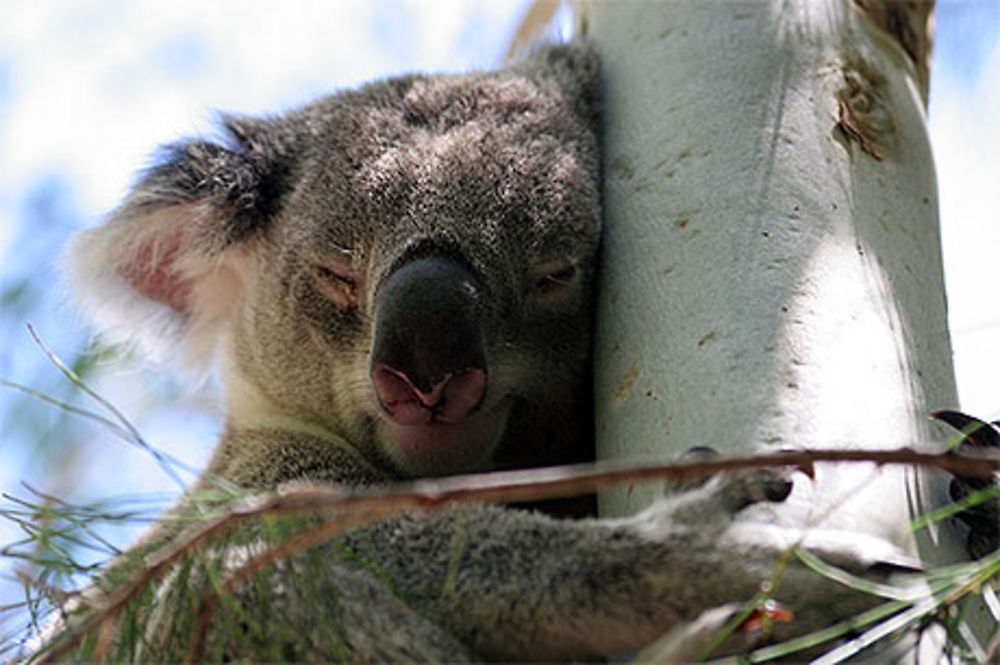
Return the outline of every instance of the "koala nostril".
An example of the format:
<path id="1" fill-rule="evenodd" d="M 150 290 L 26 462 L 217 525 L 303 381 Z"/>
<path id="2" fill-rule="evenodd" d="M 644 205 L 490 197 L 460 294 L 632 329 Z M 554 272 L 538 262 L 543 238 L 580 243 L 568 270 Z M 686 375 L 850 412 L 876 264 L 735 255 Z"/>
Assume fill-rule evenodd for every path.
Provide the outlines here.
<path id="1" fill-rule="evenodd" d="M 443 402 L 439 405 L 438 414 L 440 418 L 448 421 L 459 420 L 473 413 L 481 404 L 485 396 L 487 381 L 487 374 L 485 370 L 476 368 L 462 371 L 452 375 L 440 384 L 443 395 Z"/>
<path id="2" fill-rule="evenodd" d="M 429 382 L 430 391 L 423 391 L 416 387 L 415 382 L 404 373 L 379 362 L 374 368 L 372 374 L 373 387 L 381 405 L 396 422 L 403 425 L 416 425 L 427 424 L 433 419 L 448 421 L 461 420 L 476 410 L 482 402 L 486 391 L 487 376 L 484 370 L 475 368 L 447 374 L 439 380 Z"/>
<path id="3" fill-rule="evenodd" d="M 425 407 L 419 396 L 419 391 L 415 389 L 406 375 L 383 364 L 377 364 L 373 369 L 371 377 L 374 389 L 379 402 L 384 410 L 398 423 L 404 425 L 416 425 L 429 423 L 433 413 Z"/>

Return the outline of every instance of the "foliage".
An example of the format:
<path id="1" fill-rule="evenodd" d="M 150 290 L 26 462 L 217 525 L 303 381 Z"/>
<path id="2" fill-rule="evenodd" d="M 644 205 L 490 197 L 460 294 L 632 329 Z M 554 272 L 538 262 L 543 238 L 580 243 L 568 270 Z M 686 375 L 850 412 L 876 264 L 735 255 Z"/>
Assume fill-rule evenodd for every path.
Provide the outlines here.
<path id="1" fill-rule="evenodd" d="M 625 481 L 661 477 L 683 478 L 731 469 L 780 464 L 781 460 L 760 457 L 683 463 L 626 465 L 491 474 L 417 483 L 373 491 L 348 491 L 341 488 L 305 488 L 264 495 L 250 495 L 211 478 L 158 520 L 164 497 L 130 496 L 76 505 L 26 486 L 23 496 L 6 495 L 0 518 L 18 525 L 24 537 L 3 547 L 2 556 L 17 562 L 25 600 L 0 609 L 0 614 L 16 618 L 16 627 L 6 629 L 0 654 L 4 660 L 38 662 L 60 659 L 68 648 L 76 660 L 218 660 L 226 649 L 252 654 L 255 660 L 286 660 L 283 643 L 270 639 L 267 617 L 276 593 L 294 593 L 302 608 L 332 607 L 326 590 L 310 585 L 310 572 L 336 561 L 367 567 L 344 534 L 405 510 L 431 510 L 460 501 L 504 501 L 571 494 Z M 1000 630 L 989 644 L 981 644 L 961 622 L 967 599 L 978 597 L 1000 625 L 1000 551 L 975 561 L 922 572 L 905 586 L 878 585 L 852 576 L 797 548 L 788 552 L 819 573 L 884 599 L 869 611 L 820 632 L 778 644 L 768 644 L 770 593 L 781 584 L 782 561 L 765 590 L 730 621 L 721 637 L 738 630 L 760 647 L 737 659 L 717 662 L 760 662 L 828 649 L 818 662 L 837 663 L 872 645 L 882 646 L 940 624 L 947 629 L 951 654 L 958 662 L 985 662 L 1000 651 Z M 70 368 L 60 365 L 63 372 L 96 400 L 110 416 L 70 406 L 41 394 L 34 395 L 80 416 L 99 420 L 114 434 L 128 438 L 159 461 L 167 473 L 176 474 L 175 461 L 152 448 L 116 409 L 88 388 Z M 157 521 L 162 525 L 125 556 L 101 534 L 105 525 L 150 524 Z M 924 456 L 906 450 L 843 453 L 886 462 L 958 463 L 957 470 L 967 472 L 968 458 Z M 837 451 L 806 451 L 790 458 L 801 469 Z M 53 626 L 67 627 L 56 641 L 50 640 Z M 183 612 L 162 613 L 163 606 L 190 608 Z M 996 488 L 977 499 L 997 500 Z M 250 599 L 256 609 L 252 617 L 243 610 Z M 329 616 L 328 625 L 337 625 L 337 616 Z M 751 616 L 759 620 L 748 630 Z"/>

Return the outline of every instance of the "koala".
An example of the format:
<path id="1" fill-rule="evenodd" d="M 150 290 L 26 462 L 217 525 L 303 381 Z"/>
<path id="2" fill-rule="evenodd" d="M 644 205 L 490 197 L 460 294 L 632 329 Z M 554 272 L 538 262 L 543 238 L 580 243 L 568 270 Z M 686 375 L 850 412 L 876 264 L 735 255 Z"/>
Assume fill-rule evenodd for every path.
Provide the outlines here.
<path id="1" fill-rule="evenodd" d="M 226 483 L 250 490 L 272 491 L 292 483 L 335 483 L 353 487 L 481 470 L 531 467 L 592 459 L 589 371 L 592 286 L 600 236 L 599 82 L 597 57 L 584 46 L 562 46 L 498 72 L 394 78 L 339 93 L 271 118 L 224 117 L 222 141 L 194 139 L 168 145 L 104 225 L 81 234 L 70 247 L 70 274 L 87 312 L 111 341 L 134 343 L 155 356 L 177 350 L 195 367 L 218 357 L 228 410 L 217 449 L 194 493 Z M 807 532 L 735 519 L 749 504 L 781 501 L 790 487 L 782 474 L 758 473 L 715 477 L 628 519 L 566 518 L 590 512 L 588 502 L 541 506 L 548 512 L 500 506 L 464 506 L 382 520 L 284 558 L 234 592 L 215 610 L 203 652 L 188 652 L 202 597 L 248 557 L 322 516 L 251 525 L 197 553 L 159 582 L 150 602 L 123 615 L 106 659 L 384 662 L 595 660 L 638 649 L 708 608 L 752 599 L 790 548 L 800 543 L 853 570 L 873 575 L 897 553 L 855 534 Z M 873 600 L 791 563 L 781 579 L 780 593 L 797 611 L 796 631 L 818 626 L 870 605 Z M 184 523 L 177 510 L 111 570 L 131 572 L 175 539 Z M 107 574 L 96 586 L 110 594 L 123 575 Z"/>

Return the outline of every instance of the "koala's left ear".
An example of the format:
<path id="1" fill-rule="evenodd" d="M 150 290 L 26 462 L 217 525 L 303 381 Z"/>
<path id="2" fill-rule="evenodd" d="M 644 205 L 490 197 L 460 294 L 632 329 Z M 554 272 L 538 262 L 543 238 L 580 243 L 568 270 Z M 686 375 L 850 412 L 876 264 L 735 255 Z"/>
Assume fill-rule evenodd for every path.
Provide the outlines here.
<path id="1" fill-rule="evenodd" d="M 515 67 L 528 73 L 554 79 L 562 90 L 567 99 L 572 100 L 574 112 L 596 135 L 600 135 L 601 103 L 601 86 L 599 57 L 593 47 L 585 43 L 578 42 L 564 45 L 545 47 Z"/>
<path id="2" fill-rule="evenodd" d="M 221 326 L 226 324 L 241 296 L 252 239 L 278 210 L 289 185 L 290 160 L 295 153 L 294 123 L 288 119 L 260 120 L 228 116 L 221 122 L 227 138 L 222 144 L 195 139 L 164 146 L 157 163 L 142 174 L 123 203 L 103 225 L 78 235 L 70 244 L 65 262 L 67 278 L 85 313 L 96 323 L 103 337 L 112 344 L 137 343 L 154 358 L 179 345 L 187 360 L 202 361 L 210 356 Z"/>

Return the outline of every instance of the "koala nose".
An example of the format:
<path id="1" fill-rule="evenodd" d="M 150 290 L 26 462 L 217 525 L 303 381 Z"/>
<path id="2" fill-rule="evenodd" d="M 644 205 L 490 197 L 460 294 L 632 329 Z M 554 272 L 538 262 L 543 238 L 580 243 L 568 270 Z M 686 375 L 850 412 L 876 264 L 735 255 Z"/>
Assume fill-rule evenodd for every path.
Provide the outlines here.
<path id="1" fill-rule="evenodd" d="M 430 392 L 424 392 L 415 387 L 406 374 L 385 365 L 376 365 L 372 375 L 373 383 L 380 402 L 396 422 L 403 425 L 413 425 L 428 424 L 433 419 L 445 422 L 462 420 L 479 406 L 485 393 L 486 383 L 486 372 L 481 369 L 469 369 L 456 374 L 448 374 L 439 381 L 432 384 Z"/>
<path id="2" fill-rule="evenodd" d="M 428 257 L 410 261 L 393 271 L 376 292 L 374 312 L 374 339 L 371 360 L 371 379 L 375 394 L 383 410 L 399 425 L 412 425 L 457 421 L 469 416 L 482 404 L 487 388 L 487 372 L 481 322 L 483 290 L 477 278 L 465 267 L 452 260 L 438 257 Z"/>

